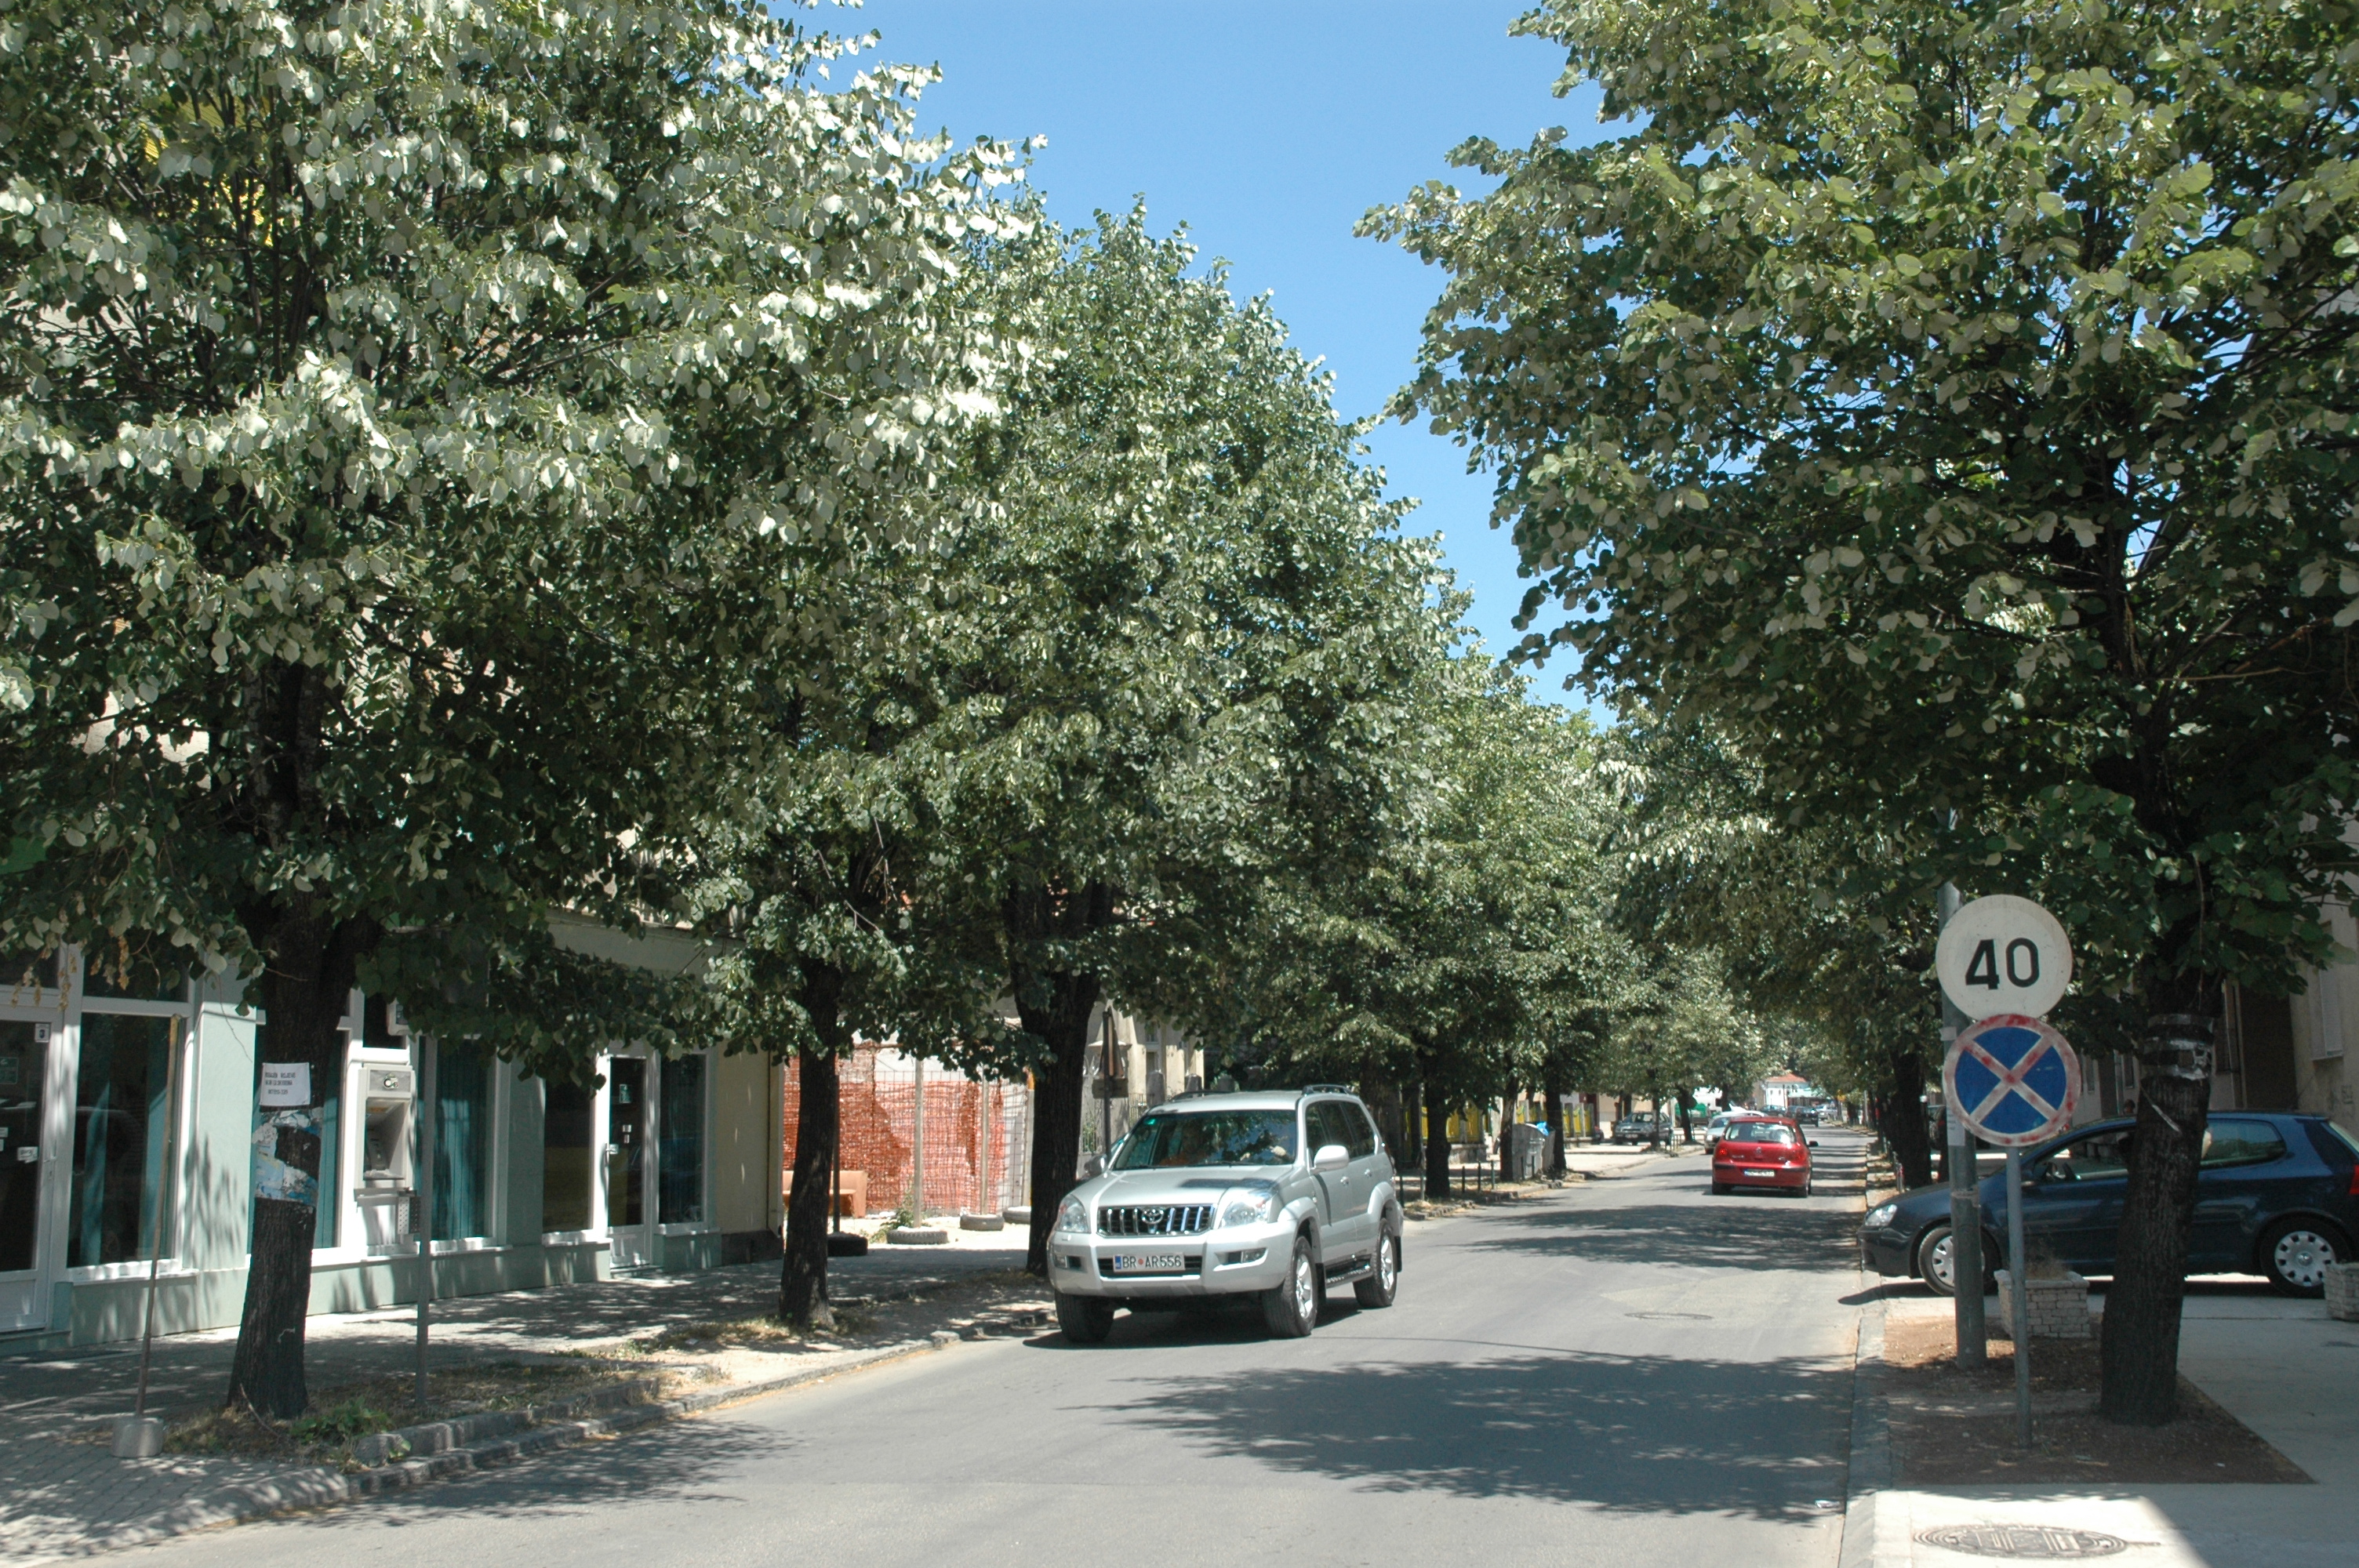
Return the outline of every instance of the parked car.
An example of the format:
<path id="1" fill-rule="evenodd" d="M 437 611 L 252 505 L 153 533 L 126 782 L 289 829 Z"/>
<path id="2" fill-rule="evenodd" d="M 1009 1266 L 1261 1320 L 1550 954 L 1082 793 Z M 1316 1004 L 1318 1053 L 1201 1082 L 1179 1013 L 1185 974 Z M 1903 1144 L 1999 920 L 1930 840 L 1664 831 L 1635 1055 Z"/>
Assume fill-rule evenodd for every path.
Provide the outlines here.
<path id="1" fill-rule="evenodd" d="M 1810 1150 L 1817 1146 L 1786 1120 L 1750 1117 L 1732 1121 L 1712 1149 L 1712 1192 L 1723 1195 L 1745 1188 L 1791 1191 L 1805 1198 L 1811 1196 L 1813 1166 Z"/>
<path id="2" fill-rule="evenodd" d="M 1666 1140 L 1674 1134 L 1676 1126 L 1668 1119 L 1658 1119 L 1652 1113 L 1637 1112 L 1615 1120 L 1611 1142 L 1635 1144 L 1654 1142 L 1659 1138 Z"/>
<path id="3" fill-rule="evenodd" d="M 1257 1299 L 1272 1334 L 1294 1337 L 1310 1333 L 1328 1288 L 1349 1283 L 1362 1307 L 1388 1307 L 1397 1292 L 1404 1216 L 1395 1190 L 1395 1172 L 1364 1102 L 1347 1093 L 1314 1089 L 1293 1093 L 1186 1094 L 1147 1111 L 1115 1147 L 1104 1173 L 1074 1187 L 1060 1204 L 1047 1248 L 1059 1325 L 1069 1343 L 1095 1344 L 1106 1338 L 1118 1308 L 1167 1311 L 1220 1297 Z"/>
<path id="4" fill-rule="evenodd" d="M 2328 1266 L 2354 1258 L 2354 1237 L 2359 1237 L 2359 1143 L 2322 1116 L 2224 1111 L 2210 1118 L 2198 1177 L 2189 1273 L 2260 1273 L 2281 1293 L 2321 1295 Z M 2134 1121 L 2112 1120 L 2080 1129 L 2026 1152 L 2023 1206 L 2027 1249 L 2086 1276 L 2113 1276 Z M 1865 1216 L 1859 1234 L 1866 1265 L 1882 1276 L 1920 1278 L 1942 1295 L 1955 1292 L 1946 1184 L 1923 1187 L 1878 1206 Z M 2002 1175 L 1981 1182 L 1986 1271 L 1995 1271 L 2005 1256 L 2006 1198 Z"/>

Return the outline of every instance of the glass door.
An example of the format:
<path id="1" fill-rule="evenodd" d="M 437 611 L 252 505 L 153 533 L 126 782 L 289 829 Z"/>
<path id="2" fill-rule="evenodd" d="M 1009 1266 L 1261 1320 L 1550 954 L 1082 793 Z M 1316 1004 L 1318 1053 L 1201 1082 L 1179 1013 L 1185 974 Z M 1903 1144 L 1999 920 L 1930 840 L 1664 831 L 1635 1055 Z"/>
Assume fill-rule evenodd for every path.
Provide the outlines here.
<path id="1" fill-rule="evenodd" d="M 48 1212 L 52 1206 L 44 1201 L 44 1173 L 53 1162 L 44 1158 L 48 1084 L 56 1029 L 51 1022 L 0 1019 L 0 1332 L 46 1327 L 49 1306 L 45 1268 Z"/>
<path id="2" fill-rule="evenodd" d="M 647 1201 L 651 1162 L 649 1157 L 648 1062 L 642 1056 L 612 1056 L 607 1066 L 607 1139 L 605 1152 L 606 1215 L 614 1266 L 619 1269 L 646 1267 L 652 1262 L 652 1229 Z"/>

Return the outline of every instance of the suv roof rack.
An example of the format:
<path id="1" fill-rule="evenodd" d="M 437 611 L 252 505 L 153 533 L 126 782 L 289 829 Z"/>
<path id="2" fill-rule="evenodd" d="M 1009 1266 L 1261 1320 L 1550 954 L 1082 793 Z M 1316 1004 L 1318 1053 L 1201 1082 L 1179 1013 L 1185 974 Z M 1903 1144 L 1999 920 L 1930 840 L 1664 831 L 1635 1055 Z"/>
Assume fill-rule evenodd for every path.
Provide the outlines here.
<path id="1" fill-rule="evenodd" d="M 1299 1092 L 1303 1095 L 1324 1093 L 1351 1094 L 1354 1092 L 1349 1086 L 1331 1083 L 1315 1083 L 1306 1086 Z"/>

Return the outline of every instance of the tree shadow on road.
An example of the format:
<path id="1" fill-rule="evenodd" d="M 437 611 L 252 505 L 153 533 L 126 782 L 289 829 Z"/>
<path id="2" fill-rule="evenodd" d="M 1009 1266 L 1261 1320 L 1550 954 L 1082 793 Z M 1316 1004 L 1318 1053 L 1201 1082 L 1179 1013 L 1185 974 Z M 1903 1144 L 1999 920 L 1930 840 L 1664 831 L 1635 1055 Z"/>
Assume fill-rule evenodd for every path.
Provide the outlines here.
<path id="1" fill-rule="evenodd" d="M 1847 1359 L 1758 1363 L 1541 1353 L 1472 1363 L 1390 1363 L 1262 1371 L 1249 1379 L 1146 1379 L 1122 1408 L 1124 1419 L 1184 1436 L 1212 1454 L 1394 1492 L 1581 1502 L 1625 1512 L 1707 1513 L 1798 1522 L 1821 1518 L 1843 1497 L 1853 1374 Z"/>
<path id="2" fill-rule="evenodd" d="M 1738 1196 L 1698 1206 L 1634 1206 L 1591 1209 L 1556 1207 L 1503 1217 L 1462 1244 L 1470 1249 L 1503 1251 L 1603 1262 L 1661 1264 L 1708 1268 L 1810 1270 L 1856 1266 L 1859 1252 L 1853 1234 L 1858 1217 L 1848 1212 L 1811 1208 L 1791 1201 Z"/>

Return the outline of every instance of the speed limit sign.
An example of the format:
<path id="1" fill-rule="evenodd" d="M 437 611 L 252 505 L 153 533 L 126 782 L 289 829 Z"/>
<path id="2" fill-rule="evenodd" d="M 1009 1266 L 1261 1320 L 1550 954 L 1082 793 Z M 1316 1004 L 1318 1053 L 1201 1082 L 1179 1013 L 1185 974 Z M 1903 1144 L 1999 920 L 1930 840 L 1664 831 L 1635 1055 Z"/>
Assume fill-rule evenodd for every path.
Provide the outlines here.
<path id="1" fill-rule="evenodd" d="M 1975 900 L 1957 911 L 1941 931 L 1936 949 L 1936 968 L 1941 990 L 1972 1021 L 2002 1014 L 2045 1015 L 2062 999 L 2071 976 L 2071 951 L 2064 928 L 2047 910 L 2032 901 L 2010 895 L 1994 895 Z"/>

